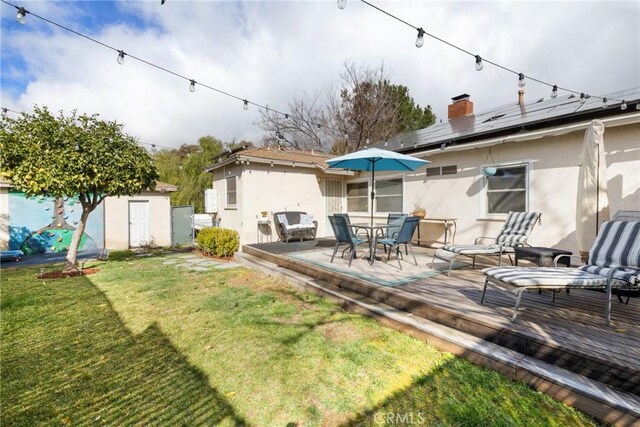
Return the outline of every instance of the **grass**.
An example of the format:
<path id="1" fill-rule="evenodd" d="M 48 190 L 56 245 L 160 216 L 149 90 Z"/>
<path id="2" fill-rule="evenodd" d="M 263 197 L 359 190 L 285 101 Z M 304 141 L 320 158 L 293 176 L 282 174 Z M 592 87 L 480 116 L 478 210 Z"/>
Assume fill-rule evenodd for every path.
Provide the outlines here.
<path id="1" fill-rule="evenodd" d="M 337 305 L 297 290 L 282 282 L 247 269 L 213 270 L 209 272 L 189 272 L 163 263 L 160 257 L 139 258 L 123 252 L 107 262 L 91 264 L 102 271 L 90 276 L 45 281 L 34 278 L 40 267 L 3 270 L 1 280 L 1 425 L 280 425 L 449 425 L 464 426 L 491 425 L 516 426 L 593 425 L 593 420 L 520 383 L 512 382 L 496 373 L 471 364 L 357 314 L 345 312 Z"/>

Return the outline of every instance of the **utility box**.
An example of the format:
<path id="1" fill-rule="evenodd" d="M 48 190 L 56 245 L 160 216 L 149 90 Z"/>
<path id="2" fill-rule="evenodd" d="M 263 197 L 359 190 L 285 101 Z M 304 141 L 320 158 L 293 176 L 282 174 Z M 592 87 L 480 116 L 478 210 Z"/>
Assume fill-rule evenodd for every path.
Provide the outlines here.
<path id="1" fill-rule="evenodd" d="M 217 189 L 206 189 L 205 194 L 204 207 L 205 213 L 218 213 L 218 204 Z"/>

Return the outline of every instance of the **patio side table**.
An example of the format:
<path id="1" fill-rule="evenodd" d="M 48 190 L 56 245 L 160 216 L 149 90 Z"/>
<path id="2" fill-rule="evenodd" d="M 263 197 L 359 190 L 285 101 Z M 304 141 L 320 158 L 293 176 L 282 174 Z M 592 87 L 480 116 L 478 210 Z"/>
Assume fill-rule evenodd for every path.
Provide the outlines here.
<path id="1" fill-rule="evenodd" d="M 518 260 L 522 259 L 530 261 L 542 267 L 547 266 L 553 266 L 553 261 L 556 256 L 561 255 L 572 255 L 572 251 L 545 247 L 528 247 L 520 246 L 515 248 L 515 265 L 518 266 Z M 562 264 L 570 268 L 570 257 L 564 257 L 559 260 L 559 264 Z"/>
<path id="2" fill-rule="evenodd" d="M 269 219 L 258 219 L 257 224 L 257 237 L 256 239 L 257 243 L 270 242 L 272 241 L 271 222 Z"/>

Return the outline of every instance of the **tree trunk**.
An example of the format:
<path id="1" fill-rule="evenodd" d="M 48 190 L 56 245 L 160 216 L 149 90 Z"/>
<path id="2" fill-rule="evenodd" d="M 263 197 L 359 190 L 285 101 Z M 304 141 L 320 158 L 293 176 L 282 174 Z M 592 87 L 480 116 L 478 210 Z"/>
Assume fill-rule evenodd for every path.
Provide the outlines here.
<path id="1" fill-rule="evenodd" d="M 92 210 L 90 206 L 83 204 L 83 210 L 77 227 L 74 232 L 72 238 L 67 254 L 66 260 L 64 265 L 63 272 L 69 272 L 78 271 L 77 264 L 77 255 L 82 236 L 86 227 L 86 224 L 88 217 Z"/>

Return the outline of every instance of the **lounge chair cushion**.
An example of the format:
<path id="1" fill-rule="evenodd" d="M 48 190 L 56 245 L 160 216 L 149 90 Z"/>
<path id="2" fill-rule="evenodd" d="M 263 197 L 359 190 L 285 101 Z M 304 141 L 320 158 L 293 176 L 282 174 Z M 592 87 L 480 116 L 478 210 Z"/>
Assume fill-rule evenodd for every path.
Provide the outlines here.
<path id="1" fill-rule="evenodd" d="M 610 221 L 602 223 L 596 239 L 590 251 L 588 264 L 593 266 L 608 267 L 616 267 L 621 266 L 635 268 L 640 268 L 640 222 Z"/>
<path id="2" fill-rule="evenodd" d="M 564 286 L 587 287 L 591 287 L 606 286 L 607 280 L 605 277 L 582 270 L 565 268 L 537 267 L 508 267 L 493 267 L 482 270 L 485 275 L 515 287 L 534 287 L 538 288 Z"/>
<path id="3" fill-rule="evenodd" d="M 640 283 L 640 269 L 634 268 L 623 268 L 625 269 L 616 270 L 613 274 L 613 278 L 632 284 Z M 579 270 L 590 273 L 599 275 L 603 277 L 608 277 L 608 275 L 613 268 L 594 266 L 596 265 L 584 265 L 578 267 Z"/>
<path id="4" fill-rule="evenodd" d="M 504 225 L 496 241 L 499 244 L 514 246 L 526 242 L 529 235 L 535 224 L 541 215 L 537 212 L 510 212 Z"/>

